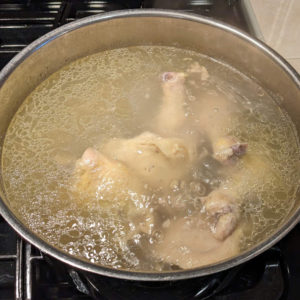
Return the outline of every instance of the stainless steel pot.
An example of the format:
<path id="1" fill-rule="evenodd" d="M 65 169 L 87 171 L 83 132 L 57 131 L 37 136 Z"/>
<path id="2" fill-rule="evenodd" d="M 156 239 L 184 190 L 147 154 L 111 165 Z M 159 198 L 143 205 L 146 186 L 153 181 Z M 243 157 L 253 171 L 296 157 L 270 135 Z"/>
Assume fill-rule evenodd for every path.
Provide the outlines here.
<path id="1" fill-rule="evenodd" d="M 271 93 L 280 106 L 287 111 L 295 126 L 296 130 L 300 136 L 300 78 L 296 71 L 281 57 L 266 45 L 238 30 L 222 23 L 206 18 L 188 14 L 164 10 L 129 10 L 98 15 L 86 18 L 61 27 L 45 35 L 31 44 L 9 62 L 0 74 L 0 141 L 1 149 L 7 128 L 13 116 L 25 98 L 37 85 L 51 74 L 66 64 L 81 57 L 103 50 L 136 45 L 157 45 L 174 46 L 194 50 L 231 65 L 256 81 Z M 251 259 L 267 249 L 287 234 L 300 219 L 300 193 L 292 209 L 279 229 L 278 227 L 271 236 L 258 244 L 253 248 L 227 261 L 200 268 L 190 270 L 162 273 L 150 273 L 116 270 L 96 265 L 73 257 L 53 247 L 30 231 L 16 216 L 10 208 L 10 204 L 5 195 L 2 179 L 0 176 L 0 211 L 9 224 L 24 238 L 44 252 L 68 264 L 83 270 L 114 277 L 136 280 L 179 280 L 211 274 L 237 265 Z"/>

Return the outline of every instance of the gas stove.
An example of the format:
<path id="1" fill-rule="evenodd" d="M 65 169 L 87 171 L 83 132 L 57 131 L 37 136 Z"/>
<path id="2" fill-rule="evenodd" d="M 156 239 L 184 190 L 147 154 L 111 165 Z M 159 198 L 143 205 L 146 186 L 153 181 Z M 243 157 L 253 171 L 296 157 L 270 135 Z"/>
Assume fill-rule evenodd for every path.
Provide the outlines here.
<path id="1" fill-rule="evenodd" d="M 256 258 L 235 268 L 212 275 L 198 278 L 174 282 L 135 282 L 110 278 L 82 272 L 72 268 L 42 253 L 37 249 L 19 237 L 0 215 L 0 299 L 36 300 L 45 299 L 101 299 L 106 300 L 169 299 L 250 300 L 295 300 L 300 299 L 300 260 L 298 256 L 300 252 L 300 225 L 296 226 L 282 241 Z M 247 1 L 237 0 L 105 0 L 48 0 L 44 1 L 32 0 L 1 0 L 0 5 L 0 69 L 16 54 L 31 42 L 46 33 L 62 25 L 77 19 L 91 15 L 115 10 L 139 8 L 150 8 L 173 9 L 212 17 L 238 27 L 251 34 L 259 37 L 259 31 L 256 26 Z"/>

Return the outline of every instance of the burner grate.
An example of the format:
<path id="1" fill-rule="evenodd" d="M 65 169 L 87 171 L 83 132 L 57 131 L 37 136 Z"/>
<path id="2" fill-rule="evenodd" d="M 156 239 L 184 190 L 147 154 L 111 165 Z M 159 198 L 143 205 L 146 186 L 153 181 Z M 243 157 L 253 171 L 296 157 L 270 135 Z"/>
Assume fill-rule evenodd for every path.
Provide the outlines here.
<path id="1" fill-rule="evenodd" d="M 140 8 L 142 4 L 142 1 L 136 0 L 126 1 L 118 0 L 108 1 L 110 0 L 104 1 L 90 1 L 75 0 L 71 1 L 64 1 L 62 9 L 61 17 L 59 21 L 59 26 L 81 18 L 96 14 L 101 13 L 124 9 L 129 9 Z"/>
<path id="2" fill-rule="evenodd" d="M 20 300 L 31 300 L 42 299 L 46 300 L 55 299 L 65 300 L 76 299 L 91 299 L 91 297 L 83 294 L 76 289 L 66 269 L 64 264 L 60 263 L 56 266 L 44 255 L 37 249 L 21 239 L 0 216 L 0 235 L 1 239 L 0 250 L 0 300 L 9 300 L 13 299 Z"/>
<path id="3" fill-rule="evenodd" d="M 0 252 L 0 299 L 12 299 L 14 298 L 18 300 L 23 298 L 22 278 L 23 276 L 22 268 L 23 260 L 23 247 L 24 243 L 22 239 L 16 235 L 16 234 L 4 221 L 0 216 L 0 235 L 1 239 Z"/>
<path id="4" fill-rule="evenodd" d="M 0 69 L 16 54 L 31 42 L 55 28 L 56 20 L 59 15 L 59 10 L 62 4 L 62 1 L 39 1 L 35 0 L 31 1 L 30 0 L 24 1 L 9 1 L 1 1 L 0 6 Z"/>
<path id="5" fill-rule="evenodd" d="M 38 251 L 38 254 L 31 253 L 33 252 L 32 246 L 28 243 L 26 243 L 25 248 L 25 277 L 24 281 L 25 285 L 25 298 L 26 300 L 30 300 L 33 299 L 32 296 L 32 291 L 33 269 L 33 265 L 35 262 L 35 260 L 39 260 L 43 259 L 43 255 Z"/>
<path id="6" fill-rule="evenodd" d="M 58 1 L 48 0 L 44 1 L 34 0 L 20 1 L 10 0 L 5 0 L 0 2 L 0 69 L 4 67 L 7 62 L 11 59 L 25 47 L 36 39 L 57 27 L 80 18 L 99 13 L 107 12 L 115 10 L 130 8 L 137 8 L 141 7 L 142 2 L 138 0 L 93 0 L 62 0 Z"/>
<path id="7" fill-rule="evenodd" d="M 70 277 L 68 274 L 67 269 L 65 265 L 53 259 L 49 259 L 46 255 L 42 255 L 40 251 L 28 243 L 25 243 L 23 250 L 23 254 L 25 257 L 23 267 L 24 275 L 21 279 L 23 289 L 24 299 L 29 300 L 42 299 L 47 300 L 58 299 L 63 300 L 76 299 L 92 299 L 89 296 L 77 290 Z"/>

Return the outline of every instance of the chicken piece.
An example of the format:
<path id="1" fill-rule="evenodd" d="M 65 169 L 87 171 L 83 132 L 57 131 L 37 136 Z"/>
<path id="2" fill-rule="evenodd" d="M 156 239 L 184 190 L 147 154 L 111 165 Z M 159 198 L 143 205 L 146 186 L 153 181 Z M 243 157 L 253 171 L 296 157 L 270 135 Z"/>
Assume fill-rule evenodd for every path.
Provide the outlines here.
<path id="1" fill-rule="evenodd" d="M 202 81 L 208 80 L 209 78 L 209 74 L 207 70 L 204 66 L 202 66 L 197 62 L 193 62 L 190 67 L 187 71 L 189 73 L 196 73 L 200 74 L 200 77 Z"/>
<path id="2" fill-rule="evenodd" d="M 231 122 L 231 117 L 237 109 L 237 107 L 234 102 L 229 100 L 223 95 L 217 93 L 212 95 L 207 94 L 195 104 L 194 110 L 196 114 L 195 122 L 200 131 L 206 134 L 212 145 L 214 158 L 220 162 L 226 164 L 232 163 L 245 154 L 247 149 L 247 144 L 238 140 L 236 137 L 228 136 L 227 133 L 230 129 L 232 125 Z"/>
<path id="3" fill-rule="evenodd" d="M 74 189 L 85 197 L 89 201 L 96 201 L 104 207 L 109 206 L 123 207 L 129 204 L 138 207 L 142 207 L 142 200 L 140 204 L 140 196 L 145 194 L 143 184 L 139 179 L 135 177 L 131 170 L 123 163 L 109 158 L 93 148 L 87 148 L 80 159 L 76 161 L 75 174 L 75 180 Z"/>
<path id="4" fill-rule="evenodd" d="M 212 232 L 215 238 L 222 241 L 228 237 L 234 231 L 237 226 L 240 216 L 238 202 L 233 195 L 226 192 L 220 188 L 214 191 L 207 196 L 202 199 L 205 211 L 208 215 L 213 217 L 213 221 L 211 225 Z"/>
<path id="5" fill-rule="evenodd" d="M 183 73 L 171 72 L 167 72 L 162 75 L 162 83 L 163 97 L 162 102 L 157 118 L 155 122 L 155 131 L 165 134 L 174 134 L 175 131 L 182 126 L 185 120 L 185 112 L 184 108 L 185 100 L 185 91 L 184 84 L 186 75 Z"/>
<path id="6" fill-rule="evenodd" d="M 247 144 L 239 141 L 234 137 L 226 136 L 226 129 L 230 124 L 229 120 L 233 110 L 233 103 L 220 95 L 216 94 L 214 95 L 208 95 L 196 104 L 196 110 L 198 113 L 196 119 L 200 130 L 206 134 L 212 143 L 214 155 L 214 158 L 222 163 L 227 164 L 235 162 L 237 158 L 243 156 L 246 152 Z M 186 122 L 184 109 L 185 99 L 185 88 L 184 84 L 186 75 L 183 73 L 168 72 L 163 74 L 163 100 L 157 120 L 156 127 L 156 131 L 168 135 L 176 133 L 180 128 L 184 128 Z M 198 63 L 194 63 L 188 71 L 191 73 L 199 73 L 202 80 L 207 80 L 209 76 L 207 70 Z"/>
<path id="7" fill-rule="evenodd" d="M 73 190 L 78 195 L 77 199 L 80 200 L 82 205 L 86 205 L 89 203 L 96 205 L 105 210 L 119 212 L 127 216 L 127 221 L 132 223 L 131 231 L 127 233 L 126 240 L 130 239 L 135 234 L 141 232 L 151 234 L 153 227 L 154 219 L 152 211 L 149 206 L 147 194 L 142 181 L 138 179 L 128 167 L 123 163 L 109 158 L 93 148 L 86 149 L 81 158 L 77 160 L 74 175 L 74 185 Z"/>
<path id="8" fill-rule="evenodd" d="M 240 205 L 243 200 L 244 202 L 257 197 L 255 188 L 259 182 L 267 182 L 269 177 L 276 177 L 276 172 L 268 160 L 268 156 L 248 154 L 240 163 L 228 168 L 223 168 L 224 175 L 226 175 L 226 179 L 218 189 L 212 192 L 207 196 L 202 199 L 203 208 L 208 215 L 212 217 L 211 229 L 215 237 L 220 240 L 223 240 L 233 232 L 237 226 L 240 220 Z"/>
<path id="9" fill-rule="evenodd" d="M 227 190 L 231 193 L 242 196 L 253 197 L 250 195 L 255 195 L 257 191 L 256 190 L 257 184 L 269 181 L 271 177 L 276 179 L 277 175 L 276 170 L 269 159 L 268 155 L 264 154 L 258 154 L 254 151 L 248 153 L 236 164 L 225 167 L 219 170 L 219 173 L 223 175 L 226 179 L 222 184 L 222 188 Z"/>
<path id="10" fill-rule="evenodd" d="M 222 241 L 232 234 L 232 232 L 236 229 L 238 222 L 238 216 L 236 213 L 230 212 L 232 213 L 227 213 L 219 216 L 219 217 L 213 231 L 214 237 L 219 240 Z"/>
<path id="11" fill-rule="evenodd" d="M 218 93 L 210 94 L 206 93 L 194 103 L 195 121 L 196 124 L 199 129 L 206 133 L 211 141 L 214 141 L 221 137 L 226 136 L 226 130 L 230 124 L 230 117 L 234 110 L 234 105 L 227 99 L 222 95 Z"/>
<path id="12" fill-rule="evenodd" d="M 212 142 L 213 150 L 213 154 L 214 158 L 220 162 L 225 164 L 229 164 L 235 161 L 239 158 L 246 154 L 248 144 L 240 142 L 237 138 L 229 136 L 225 136 L 227 137 L 221 137 Z"/>
<path id="13" fill-rule="evenodd" d="M 163 138 L 155 134 L 149 132 L 145 132 L 140 135 L 131 139 L 113 139 L 103 146 L 103 153 L 113 158 L 126 164 L 145 182 L 155 187 L 160 187 L 164 188 L 169 186 L 170 182 L 174 179 L 179 179 L 187 173 L 194 159 L 196 152 L 193 145 L 178 138 Z"/>
<path id="14" fill-rule="evenodd" d="M 199 214 L 196 215 L 188 218 L 181 218 L 177 220 L 168 222 L 167 226 L 163 226 L 163 233 L 164 237 L 161 242 L 154 245 L 152 249 L 152 255 L 159 258 L 168 263 L 176 265 L 184 269 L 194 268 L 215 263 L 221 261 L 238 254 L 239 250 L 240 231 L 238 230 L 233 234 L 223 241 L 216 239 Z"/>
<path id="15" fill-rule="evenodd" d="M 204 204 L 205 210 L 209 214 L 215 216 L 213 215 L 223 214 L 235 211 L 237 202 L 234 197 L 231 196 L 220 188 L 217 190 L 213 191 L 207 196 L 202 199 L 202 203 Z"/>

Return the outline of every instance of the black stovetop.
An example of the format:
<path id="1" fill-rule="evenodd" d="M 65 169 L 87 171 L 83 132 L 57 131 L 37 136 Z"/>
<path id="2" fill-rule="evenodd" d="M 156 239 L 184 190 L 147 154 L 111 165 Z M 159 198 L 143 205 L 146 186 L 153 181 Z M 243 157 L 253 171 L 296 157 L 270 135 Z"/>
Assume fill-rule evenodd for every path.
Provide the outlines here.
<path id="1" fill-rule="evenodd" d="M 270 249 L 251 261 L 229 270 L 210 276 L 175 282 L 156 283 L 134 282 L 120 280 L 83 273 L 68 267 L 64 264 L 43 254 L 37 249 L 21 239 L 0 216 L 0 300 L 7 299 L 20 299 L 37 300 L 44 299 L 106 299 L 110 300 L 165 299 L 253 300 L 300 300 L 300 224 L 280 242 Z M 115 10 L 133 8 L 158 8 L 182 10 L 216 18 L 251 33 L 251 25 L 241 0 L 106 0 L 48 0 L 44 1 L 32 0 L 0 0 L 0 69 L 16 54 L 32 41 L 57 27 L 82 17 Z"/>

